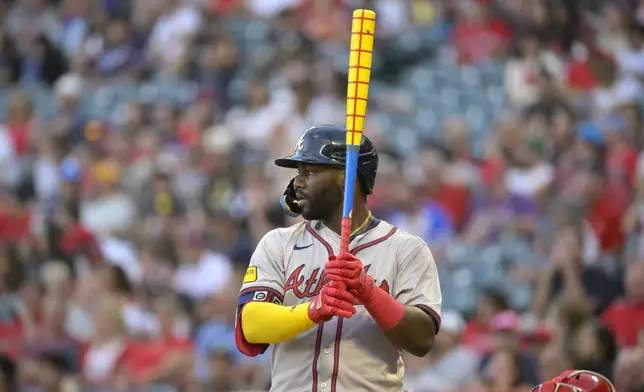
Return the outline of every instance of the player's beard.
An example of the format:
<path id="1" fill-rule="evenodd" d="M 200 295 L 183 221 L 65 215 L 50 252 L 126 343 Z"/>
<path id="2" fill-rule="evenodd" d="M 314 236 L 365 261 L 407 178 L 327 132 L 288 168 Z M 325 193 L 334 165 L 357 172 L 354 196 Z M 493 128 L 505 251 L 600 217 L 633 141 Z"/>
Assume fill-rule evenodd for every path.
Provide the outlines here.
<path id="1" fill-rule="evenodd" d="M 301 216 L 307 220 L 326 220 L 331 217 L 342 204 L 344 195 L 341 187 L 329 187 L 316 194 L 312 195 L 307 195 L 306 200 L 306 205 L 302 209 Z"/>

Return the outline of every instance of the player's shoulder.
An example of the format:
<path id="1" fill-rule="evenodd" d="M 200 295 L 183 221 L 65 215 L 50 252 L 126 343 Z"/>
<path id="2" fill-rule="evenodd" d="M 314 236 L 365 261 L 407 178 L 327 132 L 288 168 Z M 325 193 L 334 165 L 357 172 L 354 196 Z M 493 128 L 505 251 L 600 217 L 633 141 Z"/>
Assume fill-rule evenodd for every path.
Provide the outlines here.
<path id="1" fill-rule="evenodd" d="M 305 226 L 305 222 L 298 222 L 298 223 L 285 227 L 279 227 L 271 230 L 267 232 L 264 236 L 261 241 L 263 242 L 276 243 L 280 243 L 285 244 L 294 241 L 300 234 L 306 230 Z"/>
<path id="2" fill-rule="evenodd" d="M 392 232 L 393 230 L 392 238 L 398 246 L 408 248 L 419 248 L 428 246 L 426 242 L 420 237 L 412 234 L 384 220 L 380 220 L 379 229 L 384 232 Z"/>
<path id="3" fill-rule="evenodd" d="M 382 220 L 379 223 L 377 228 L 380 233 L 391 233 L 391 242 L 389 246 L 395 248 L 396 256 L 398 261 L 404 263 L 416 258 L 422 254 L 426 255 L 428 259 L 433 260 L 428 244 L 423 239 L 404 230 L 386 221 Z"/>

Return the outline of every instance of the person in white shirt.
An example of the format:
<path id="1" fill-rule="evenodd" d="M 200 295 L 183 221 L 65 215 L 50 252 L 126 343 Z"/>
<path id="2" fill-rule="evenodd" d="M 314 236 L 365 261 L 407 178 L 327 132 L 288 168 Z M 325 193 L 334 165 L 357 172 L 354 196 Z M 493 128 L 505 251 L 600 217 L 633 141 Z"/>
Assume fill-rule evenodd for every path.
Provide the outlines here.
<path id="1" fill-rule="evenodd" d="M 538 100 L 539 96 L 538 76 L 544 71 L 560 84 L 563 78 L 563 64 L 556 54 L 549 50 L 542 49 L 540 45 L 539 38 L 534 34 L 527 34 L 519 39 L 520 55 L 516 58 L 511 60 L 506 63 L 505 74 L 505 84 L 507 92 L 511 102 L 515 107 L 522 108 L 534 103 Z"/>
<path id="2" fill-rule="evenodd" d="M 622 75 L 640 78 L 644 75 L 644 30 L 641 26 L 638 25 L 630 27 L 629 31 L 629 46 L 616 54 L 616 58 L 619 70 Z"/>
<path id="3" fill-rule="evenodd" d="M 201 236 L 188 236 L 184 237 L 180 243 L 182 263 L 177 270 L 174 279 L 174 289 L 179 293 L 195 299 L 204 299 L 220 292 L 226 285 L 233 275 L 233 269 L 230 260 L 223 254 L 211 251 L 205 248 Z"/>
<path id="4" fill-rule="evenodd" d="M 276 110 L 272 103 L 270 94 L 266 83 L 258 80 L 249 82 L 246 88 L 244 105 L 233 107 L 228 113 L 226 117 L 226 124 L 242 143 L 248 146 L 262 146 L 267 147 L 267 145 L 274 135 L 278 126 L 282 121 L 286 113 L 282 110 Z"/>
<path id="5" fill-rule="evenodd" d="M 8 130 L 2 125 L 0 125 L 0 183 L 7 185 L 13 185 L 17 183 L 20 175 L 20 167 L 16 160 L 17 156 Z"/>
<path id="6" fill-rule="evenodd" d="M 165 0 L 165 11 L 159 18 L 153 28 L 150 39 L 150 49 L 152 57 L 163 62 L 165 66 L 173 66 L 179 61 L 184 58 L 186 49 L 191 39 L 201 26 L 203 21 L 202 16 L 197 8 L 178 0 Z"/>

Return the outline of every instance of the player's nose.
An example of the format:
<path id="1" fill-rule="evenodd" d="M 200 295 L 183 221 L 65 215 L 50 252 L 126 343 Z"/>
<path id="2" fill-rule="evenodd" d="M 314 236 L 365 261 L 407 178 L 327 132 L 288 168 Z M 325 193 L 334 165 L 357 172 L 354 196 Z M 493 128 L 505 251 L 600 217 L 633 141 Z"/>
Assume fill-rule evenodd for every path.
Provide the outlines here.
<path id="1" fill-rule="evenodd" d="M 306 183 L 304 177 L 300 174 L 299 173 L 295 176 L 294 181 L 293 185 L 297 192 L 298 189 L 303 189 L 306 187 Z"/>

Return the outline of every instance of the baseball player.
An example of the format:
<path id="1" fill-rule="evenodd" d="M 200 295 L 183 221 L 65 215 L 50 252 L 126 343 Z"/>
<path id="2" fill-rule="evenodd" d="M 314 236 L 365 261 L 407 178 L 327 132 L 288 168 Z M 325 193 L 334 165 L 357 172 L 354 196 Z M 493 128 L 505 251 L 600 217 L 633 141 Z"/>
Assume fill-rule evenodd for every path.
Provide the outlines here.
<path id="1" fill-rule="evenodd" d="M 595 372 L 584 370 L 568 370 L 552 380 L 543 383 L 533 388 L 531 392 L 616 392 L 614 385 L 605 377 Z"/>
<path id="2" fill-rule="evenodd" d="M 290 182 L 281 200 L 283 208 L 292 216 L 301 215 L 307 220 L 289 227 L 272 230 L 261 239 L 247 269 L 240 292 L 236 332 L 236 345 L 247 356 L 257 356 L 273 343 L 271 392 L 401 391 L 404 369 L 400 352 L 405 351 L 417 356 L 426 355 L 440 326 L 441 295 L 436 267 L 430 250 L 422 240 L 372 216 L 366 205 L 366 198 L 373 190 L 379 158 L 374 145 L 363 136 L 359 155 L 355 202 L 353 208 L 350 253 L 339 255 L 344 179 L 345 150 L 345 129 L 334 126 L 316 126 L 307 130 L 300 139 L 292 156 L 275 160 L 276 165 L 297 170 L 297 174 Z"/>

